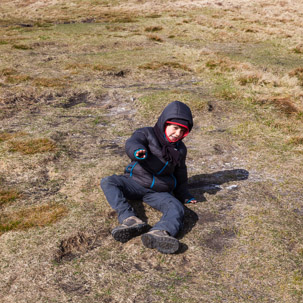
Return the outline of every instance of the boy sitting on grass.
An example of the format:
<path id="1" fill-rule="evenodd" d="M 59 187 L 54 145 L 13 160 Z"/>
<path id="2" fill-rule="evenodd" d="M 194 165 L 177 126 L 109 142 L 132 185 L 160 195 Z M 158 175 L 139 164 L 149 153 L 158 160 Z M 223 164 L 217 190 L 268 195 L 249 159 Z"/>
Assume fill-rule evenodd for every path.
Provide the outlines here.
<path id="1" fill-rule="evenodd" d="M 193 203 L 197 202 L 189 192 L 187 184 L 187 168 L 185 163 L 187 150 L 182 139 L 188 135 L 194 125 L 190 108 L 182 102 L 174 101 L 167 106 L 163 111 L 154 127 L 146 127 L 138 129 L 126 142 L 126 153 L 132 161 L 126 168 L 124 175 L 115 175 L 107 177 L 101 180 L 101 187 L 111 207 L 117 212 L 120 225 L 112 230 L 112 235 L 114 239 L 123 243 L 142 234 L 141 238 L 143 245 L 149 248 L 155 248 L 162 253 L 175 253 L 179 248 L 179 241 L 175 237 L 182 227 L 184 215 L 184 208 L 183 203 Z M 136 216 L 135 212 L 126 199 L 135 200 L 142 200 L 149 205 L 163 213 L 161 220 L 148 231 L 148 225 Z"/>

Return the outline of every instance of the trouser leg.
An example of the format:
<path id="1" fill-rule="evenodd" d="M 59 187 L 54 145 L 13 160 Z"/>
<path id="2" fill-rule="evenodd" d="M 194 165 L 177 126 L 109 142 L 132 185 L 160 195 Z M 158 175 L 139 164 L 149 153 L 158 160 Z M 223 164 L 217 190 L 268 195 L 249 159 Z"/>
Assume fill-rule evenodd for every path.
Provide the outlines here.
<path id="1" fill-rule="evenodd" d="M 133 180 L 124 176 L 113 175 L 105 178 L 101 180 L 101 187 L 105 195 L 107 200 L 110 205 L 117 213 L 119 222 L 122 223 L 124 219 L 128 218 L 128 217 L 136 215 L 134 210 L 131 206 L 126 199 L 136 200 L 138 199 L 142 199 L 145 193 L 145 189 Z"/>
<path id="2" fill-rule="evenodd" d="M 149 191 L 143 198 L 144 202 L 163 213 L 163 215 L 160 220 L 151 230 L 164 230 L 168 232 L 171 236 L 175 236 L 183 226 L 184 212 L 184 207 L 181 202 L 169 193 L 163 192 L 156 192 L 150 193 Z"/>

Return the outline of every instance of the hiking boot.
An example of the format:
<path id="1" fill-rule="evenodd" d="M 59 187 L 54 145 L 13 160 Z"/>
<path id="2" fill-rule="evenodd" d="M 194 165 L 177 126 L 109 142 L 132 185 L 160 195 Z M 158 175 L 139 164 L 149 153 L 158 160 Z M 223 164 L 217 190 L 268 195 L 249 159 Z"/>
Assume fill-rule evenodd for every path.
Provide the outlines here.
<path id="1" fill-rule="evenodd" d="M 166 254 L 171 254 L 176 252 L 179 248 L 179 240 L 169 235 L 166 231 L 160 230 L 153 230 L 143 235 L 142 234 L 141 238 L 143 245 L 148 248 L 155 248 L 160 252 Z"/>
<path id="2" fill-rule="evenodd" d="M 134 216 L 131 216 L 123 221 L 122 224 L 113 229 L 111 233 L 115 240 L 125 243 L 126 242 L 134 237 L 138 236 L 147 231 L 149 226 L 144 222 L 138 218 Z"/>

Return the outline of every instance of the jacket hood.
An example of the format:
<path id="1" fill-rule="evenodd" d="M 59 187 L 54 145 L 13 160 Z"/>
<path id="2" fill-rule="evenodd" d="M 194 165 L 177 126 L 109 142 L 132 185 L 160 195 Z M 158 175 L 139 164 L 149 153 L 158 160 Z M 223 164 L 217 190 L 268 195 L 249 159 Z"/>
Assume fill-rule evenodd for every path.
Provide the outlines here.
<path id="1" fill-rule="evenodd" d="M 188 121 L 188 131 L 190 132 L 193 126 L 193 120 L 191 111 L 189 107 L 185 104 L 179 101 L 174 101 L 167 105 L 159 117 L 157 122 L 156 124 L 163 133 L 164 135 L 164 133 L 166 122 L 172 119 L 179 119 Z"/>

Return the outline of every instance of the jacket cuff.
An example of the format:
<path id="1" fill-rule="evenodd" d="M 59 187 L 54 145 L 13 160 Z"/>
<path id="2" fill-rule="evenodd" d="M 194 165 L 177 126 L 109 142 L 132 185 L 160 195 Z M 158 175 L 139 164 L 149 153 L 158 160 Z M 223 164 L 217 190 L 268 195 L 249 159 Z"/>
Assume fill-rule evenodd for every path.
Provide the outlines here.
<path id="1" fill-rule="evenodd" d="M 147 151 L 144 149 L 140 149 L 142 148 L 135 150 L 134 153 L 134 157 L 138 160 L 142 160 L 147 158 Z M 145 153 L 144 157 L 137 157 L 136 154 L 138 151 L 145 151 Z"/>

